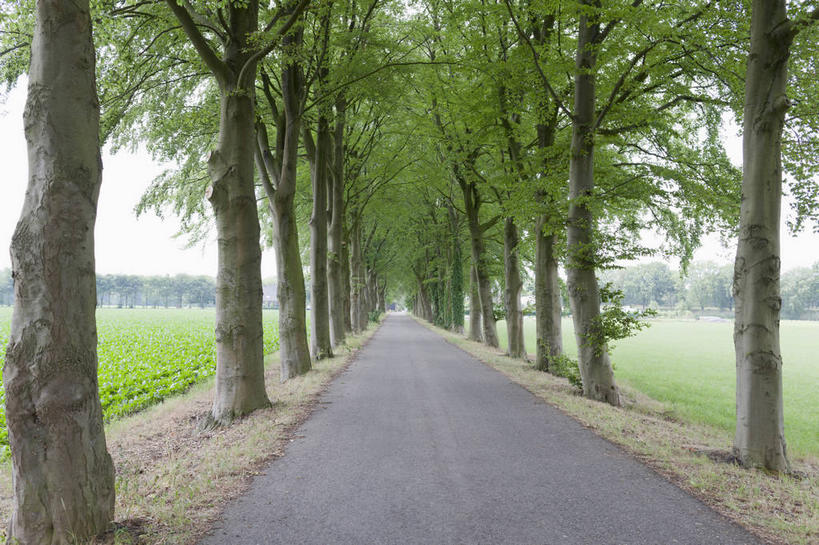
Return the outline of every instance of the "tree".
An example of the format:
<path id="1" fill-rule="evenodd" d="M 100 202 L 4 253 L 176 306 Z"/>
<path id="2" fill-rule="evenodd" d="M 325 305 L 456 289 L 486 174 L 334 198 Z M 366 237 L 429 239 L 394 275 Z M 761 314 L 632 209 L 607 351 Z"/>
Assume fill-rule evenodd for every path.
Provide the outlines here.
<path id="1" fill-rule="evenodd" d="M 313 195 L 313 208 L 310 223 L 311 238 L 310 253 L 311 287 L 311 353 L 316 360 L 333 356 L 331 335 L 328 266 L 328 201 L 328 194 L 331 189 L 330 177 L 332 173 L 330 163 L 333 143 L 330 125 L 332 113 L 332 105 L 324 95 L 327 87 L 327 75 L 330 69 L 326 66 L 330 36 L 330 20 L 333 3 L 328 3 L 322 10 L 319 17 L 321 31 L 317 41 L 321 44 L 316 54 L 317 90 L 317 99 L 320 103 L 315 139 L 308 122 L 304 124 L 304 145 L 311 167 L 311 176 Z"/>
<path id="2" fill-rule="evenodd" d="M 282 381 L 307 372 L 312 368 L 306 330 L 306 295 L 294 205 L 298 167 L 298 152 L 306 93 L 304 72 L 301 60 L 304 32 L 295 4 L 290 3 L 286 12 L 298 22 L 293 31 L 286 34 L 282 43 L 284 54 L 281 60 L 281 79 L 280 83 L 281 105 L 277 104 L 270 77 L 263 70 L 262 75 L 263 89 L 276 131 L 276 143 L 272 147 L 264 122 L 257 123 L 256 162 L 273 220 L 274 245 L 276 252 L 278 283 L 280 355 Z"/>
<path id="3" fill-rule="evenodd" d="M 9 542 L 61 545 L 89 538 L 107 529 L 114 513 L 114 468 L 106 447 L 97 380 L 96 328 L 95 323 L 94 225 L 101 178 L 99 131 L 99 108 L 96 91 L 95 60 L 89 1 L 37 1 L 25 121 L 29 153 L 29 186 L 11 246 L 16 291 L 15 310 L 3 372 L 14 488 L 13 511 L 7 534 Z"/>
<path id="4" fill-rule="evenodd" d="M 733 279 L 733 271 L 731 266 L 720 266 L 712 262 L 695 263 L 689 268 L 687 284 L 687 298 L 690 306 L 697 306 L 703 311 L 707 306 L 721 309 L 729 309 L 733 307 L 733 302 L 731 294 Z"/>
<path id="5" fill-rule="evenodd" d="M 263 375 L 261 256 L 259 226 L 254 183 L 255 129 L 255 85 L 258 64 L 288 32 L 306 6 L 307 0 L 283 7 L 264 30 L 272 34 L 260 44 L 252 39 L 259 30 L 259 0 L 240 3 L 229 2 L 219 13 L 219 23 L 209 20 L 212 14 L 195 12 L 191 3 L 180 4 L 175 0 L 167 0 L 167 4 L 194 48 L 218 84 L 220 105 L 218 144 L 208 159 L 208 172 L 212 182 L 205 194 L 213 209 L 219 242 L 216 306 L 217 365 L 214 402 L 211 413 L 214 424 L 228 424 L 236 417 L 269 405 Z M 221 56 L 200 29 L 217 29 L 221 23 L 221 31 L 214 33 L 221 44 Z M 283 16 L 283 24 L 273 31 L 273 23 Z"/>
<path id="6" fill-rule="evenodd" d="M 743 182 L 738 245 L 734 270 L 733 294 L 736 303 L 734 329 L 737 377 L 736 396 L 737 415 L 734 451 L 744 465 L 764 467 L 776 471 L 789 471 L 784 429 L 782 382 L 782 361 L 779 341 L 780 295 L 780 217 L 782 186 L 782 136 L 787 108 L 788 61 L 792 42 L 799 29 L 787 16 L 785 0 L 754 0 L 752 4 L 750 43 L 745 81 L 745 95 L 743 121 Z M 813 20 L 819 19 L 819 9 L 808 17 Z"/>

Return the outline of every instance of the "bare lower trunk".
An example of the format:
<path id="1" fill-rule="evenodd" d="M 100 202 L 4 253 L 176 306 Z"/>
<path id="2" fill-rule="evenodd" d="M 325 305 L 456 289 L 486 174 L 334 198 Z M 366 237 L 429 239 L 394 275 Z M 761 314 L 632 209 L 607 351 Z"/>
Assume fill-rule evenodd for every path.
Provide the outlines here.
<path id="1" fill-rule="evenodd" d="M 474 341 L 481 342 L 482 338 L 480 302 L 480 296 L 478 286 L 478 280 L 476 267 L 473 264 L 470 268 L 470 318 L 469 339 Z"/>
<path id="2" fill-rule="evenodd" d="M 780 217 L 782 176 L 781 163 L 781 138 L 786 110 L 787 61 L 793 35 L 787 19 L 785 0 L 754 0 L 752 8 L 751 45 L 746 75 L 743 145 L 743 177 L 740 231 L 735 267 L 733 292 L 735 301 L 736 402 L 737 416 L 734 450 L 743 464 L 778 471 L 789 471 L 784 432 L 783 404 L 779 326 L 781 302 L 780 291 Z"/>
<path id="3" fill-rule="evenodd" d="M 522 288 L 518 253 L 519 237 L 517 228 L 512 218 L 506 218 L 504 226 L 504 242 L 505 304 L 508 339 L 508 355 L 513 358 L 521 358 L 525 359 L 527 355 L 524 342 L 523 327 L 523 314 L 520 299 Z"/>
<path id="4" fill-rule="evenodd" d="M 327 271 L 330 315 L 330 330 L 332 346 L 336 347 L 344 343 L 347 328 L 345 326 L 345 277 L 344 272 L 345 266 L 343 245 L 344 239 L 344 221 L 345 217 L 344 198 L 344 150 L 343 145 L 346 109 L 346 103 L 342 96 L 336 100 L 336 125 L 334 133 L 334 161 L 330 192 L 331 208 L 331 216 L 329 225 L 328 248 L 328 267 Z"/>
<path id="5" fill-rule="evenodd" d="M 379 286 L 378 291 L 378 309 L 382 314 L 387 312 L 386 298 L 387 282 L 386 276 L 383 281 Z"/>
<path id="6" fill-rule="evenodd" d="M 600 22 L 590 22 L 588 14 L 582 14 L 580 20 L 576 59 L 575 98 L 570 169 L 570 202 L 568 218 L 568 240 L 567 281 L 578 350 L 580 370 L 585 397 L 617 405 L 621 404 L 600 320 L 601 299 L 595 272 L 596 251 L 593 240 L 595 221 L 591 210 L 585 200 L 594 193 L 594 149 L 595 91 L 596 49 L 592 42 L 600 33 Z"/>
<path id="7" fill-rule="evenodd" d="M 369 315 L 375 311 L 376 311 L 378 303 L 377 276 L 375 270 L 369 268 L 367 275 L 367 292 L 366 319 L 369 320 Z"/>
<path id="8" fill-rule="evenodd" d="M 106 447 L 98 389 L 95 315 L 96 293 L 94 250 L 94 228 L 101 177 L 99 142 L 99 112 L 95 81 L 95 58 L 88 1 L 37 1 L 25 119 L 29 166 L 29 182 L 23 209 L 10 246 L 14 273 L 15 305 L 3 372 L 9 445 L 11 450 L 13 497 L 12 513 L 6 536 L 9 543 L 67 545 L 78 539 L 83 541 L 107 529 L 114 515 L 114 468 Z"/>
<path id="9" fill-rule="evenodd" d="M 418 278 L 418 291 L 416 299 L 419 311 L 415 314 L 427 321 L 432 322 L 434 319 L 431 303 L 422 279 Z"/>
<path id="10" fill-rule="evenodd" d="M 311 287 L 311 354 L 317 359 L 332 357 L 328 289 L 328 273 L 327 200 L 327 191 L 330 174 L 329 169 L 329 154 L 332 143 L 328 119 L 326 115 L 320 115 L 316 140 L 315 159 L 315 166 L 313 174 L 313 212 L 310 224 L 311 232 L 311 249 L 310 253 L 312 278 Z"/>
<path id="11" fill-rule="evenodd" d="M 281 177 L 271 205 L 274 217 L 274 244 L 276 252 L 278 281 L 280 357 L 282 381 L 307 372 L 312 368 L 306 333 L 306 297 L 294 205 L 298 159 L 298 148 L 301 120 L 300 103 L 302 76 L 296 65 L 289 63 L 282 72 L 282 86 L 286 117 Z M 285 40 L 300 38 L 296 36 Z"/>
<path id="12" fill-rule="evenodd" d="M 483 343 L 493 347 L 499 347 L 491 290 L 491 280 L 486 259 L 483 238 L 484 228 L 479 221 L 480 196 L 474 184 L 461 182 L 469 228 L 473 264 L 476 270 L 481 314 L 483 329 Z"/>
<path id="13" fill-rule="evenodd" d="M 367 325 L 361 321 L 363 298 L 363 277 L 361 251 L 361 232 L 359 219 L 356 217 L 353 221 L 352 230 L 350 236 L 351 247 L 350 266 L 350 316 L 353 333 L 360 333 Z"/>
<path id="14" fill-rule="evenodd" d="M 254 111 L 252 98 L 226 91 L 221 98 L 220 143 L 210 156 L 208 168 L 212 183 L 209 197 L 216 219 L 218 246 L 218 267 L 216 293 L 216 332 L 217 364 L 214 401 L 211 414 L 216 422 L 226 424 L 236 417 L 270 405 L 264 388 L 261 261 L 260 234 L 253 177 L 253 133 Z"/>
<path id="15" fill-rule="evenodd" d="M 461 241 L 459 229 L 458 218 L 454 208 L 450 205 L 448 208 L 452 241 L 452 255 L 450 281 L 451 310 L 452 326 L 451 328 L 454 332 L 462 334 L 464 329 L 464 297 L 463 274 L 463 256 L 461 246 Z"/>
<path id="16" fill-rule="evenodd" d="M 535 366 L 538 370 L 547 371 L 551 369 L 552 360 L 562 354 L 561 303 L 557 261 L 555 257 L 555 235 L 544 235 L 543 231 L 547 219 L 544 215 L 537 219 L 536 230 L 535 294 L 536 300 L 536 324 L 537 350 Z"/>
<path id="17" fill-rule="evenodd" d="M 213 61 L 219 67 L 212 67 L 220 89 L 220 121 L 218 142 L 208 161 L 208 170 L 211 181 L 207 196 L 213 208 L 217 230 L 218 248 L 218 264 L 216 294 L 216 323 L 215 334 L 217 358 L 214 401 L 211 414 L 216 423 L 228 424 L 235 417 L 270 404 L 264 389 L 263 370 L 261 253 L 254 179 L 254 154 L 256 146 L 253 140 L 255 117 L 253 85 L 256 73 L 256 64 L 251 57 L 247 37 L 258 27 L 258 4 L 251 2 L 245 6 L 231 11 L 228 21 L 237 39 L 225 44 L 221 62 Z M 199 34 L 183 21 L 190 21 L 188 10 L 175 2 L 167 2 L 194 42 Z"/>
<path id="18" fill-rule="evenodd" d="M 342 268 L 344 291 L 343 290 L 344 322 L 345 330 L 348 334 L 353 332 L 352 322 L 351 289 L 351 271 L 350 248 L 350 236 L 348 232 L 347 240 L 342 249 Z"/>

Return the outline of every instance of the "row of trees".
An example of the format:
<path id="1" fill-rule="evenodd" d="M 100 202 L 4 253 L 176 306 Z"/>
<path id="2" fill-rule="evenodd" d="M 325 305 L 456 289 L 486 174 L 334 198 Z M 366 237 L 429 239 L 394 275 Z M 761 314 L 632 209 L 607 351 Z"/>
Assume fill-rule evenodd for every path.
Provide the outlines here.
<path id="1" fill-rule="evenodd" d="M 97 306 L 115 306 L 132 308 L 136 306 L 169 307 L 197 306 L 202 307 L 215 305 L 215 280 L 211 277 L 180 274 L 173 276 L 100 275 L 96 277 Z"/>
<path id="2" fill-rule="evenodd" d="M 528 261 L 535 274 L 538 369 L 551 370 L 561 359 L 558 263 L 564 266 L 585 396 L 616 405 L 621 402 L 608 353 L 608 342 L 639 327 L 634 315 L 617 308 L 622 296 L 597 282 L 613 264 L 655 252 L 640 245 L 641 234 L 649 229 L 665 236 L 661 253 L 678 256 L 686 266 L 704 233 L 739 233 L 736 263 L 729 272 L 692 268 L 690 303 L 735 309 L 737 385 L 736 454 L 746 465 L 788 471 L 782 412 L 781 362 L 778 335 L 780 313 L 779 240 L 783 167 L 794 175 L 787 187 L 795 202 L 791 225 L 796 230 L 816 219 L 817 123 L 811 66 L 816 55 L 817 11 L 796 2 L 789 20 L 784 2 L 753 2 L 752 18 L 743 2 L 654 3 L 642 1 L 605 3 L 589 0 L 559 4 L 560 8 L 505 0 L 495 3 L 423 3 L 424 31 L 419 46 L 426 60 L 445 67 L 416 74 L 408 88 L 414 95 L 419 130 L 425 131 L 423 183 L 411 200 L 416 211 L 405 236 L 405 270 L 413 272 L 405 281 L 415 313 L 444 327 L 462 328 L 453 306 L 463 299 L 462 271 L 470 271 L 470 336 L 497 347 L 493 285 L 500 283 L 511 357 L 525 357 L 521 323 L 521 261 Z M 730 164 L 719 136 L 724 115 L 733 115 L 743 123 L 744 161 L 741 173 Z M 642 286 L 626 286 L 634 299 L 647 300 Z M 469 265 L 461 258 L 461 240 L 469 244 Z M 666 283 L 660 298 L 671 298 L 674 283 Z"/>
<path id="3" fill-rule="evenodd" d="M 638 241 L 646 228 L 666 235 L 664 251 L 688 261 L 703 234 L 714 229 L 741 232 L 735 279 L 738 396 L 737 454 L 748 465 L 787 470 L 782 423 L 778 317 L 778 240 L 781 176 L 780 149 L 793 176 L 798 228 L 815 217 L 815 153 L 816 117 L 811 117 L 816 15 L 797 3 L 792 21 L 785 16 L 785 0 L 754 0 L 751 21 L 745 3 L 570 0 L 559 2 L 418 0 L 409 10 L 398 0 L 185 1 L 127 1 L 49 0 L 2 9 L 3 75 L 12 83 L 31 61 L 26 125 L 32 164 L 26 203 L 12 246 L 17 311 L 6 362 L 7 419 L 17 491 L 10 535 L 24 543 L 58 543 L 101 530 L 113 515 L 113 476 L 105 449 L 95 383 L 93 226 L 99 182 L 99 144 L 123 146 L 139 142 L 175 166 L 156 180 L 139 205 L 140 212 L 176 213 L 193 240 L 215 229 L 219 252 L 216 291 L 217 372 L 212 418 L 217 426 L 270 403 L 262 380 L 260 239 L 276 248 L 282 380 L 310 370 L 311 358 L 327 357 L 391 298 L 405 297 L 416 313 L 445 327 L 462 330 L 465 300 L 470 301 L 470 336 L 497 347 L 495 285 L 502 285 L 511 357 L 526 357 L 522 327 L 522 269 L 535 270 L 539 369 L 552 370 L 561 357 L 559 264 L 565 268 L 585 396 L 617 405 L 620 399 L 607 351 L 608 341 L 634 328 L 634 318 L 611 304 L 619 299 L 596 278 L 614 263 L 650 253 Z M 746 122 L 744 179 L 727 159 L 719 137 L 722 115 L 732 113 Z M 309 260 L 311 301 L 310 345 L 306 333 L 304 256 Z M 788 90 L 798 96 L 782 137 Z M 79 354 L 69 366 L 52 355 Z M 69 429 L 60 424 L 65 413 L 78 423 Z"/>
<path id="4" fill-rule="evenodd" d="M 719 265 L 712 262 L 693 263 L 688 268 L 684 277 L 664 264 L 655 262 L 606 271 L 601 277 L 601 282 L 609 282 L 623 294 L 623 304 L 635 307 L 648 307 L 695 311 L 704 311 L 708 309 L 733 310 L 733 287 L 734 267 L 730 265 Z M 815 319 L 819 304 L 819 263 L 812 266 L 793 269 L 782 274 L 781 283 L 782 317 L 786 319 Z"/>
<path id="5" fill-rule="evenodd" d="M 252 0 L 240 2 L 99 2 L 54 0 L 1 7 L 3 74 L 10 85 L 28 68 L 27 137 L 30 153 L 29 190 L 12 244 L 16 306 L 4 374 L 16 499 L 7 538 L 24 543 L 64 543 L 97 534 L 113 519 L 114 494 L 113 467 L 105 446 L 96 381 L 95 295 L 93 231 L 100 181 L 100 143 L 107 141 L 115 147 L 142 140 L 152 152 L 179 165 L 157 179 L 140 204 L 140 211 L 173 209 L 182 218 L 184 230 L 195 238 L 215 227 L 219 251 L 216 287 L 216 372 L 212 424 L 226 425 L 239 416 L 270 405 L 263 382 L 260 246 L 262 237 L 276 249 L 282 380 L 309 371 L 313 357 L 329 357 L 349 333 L 363 330 L 372 314 L 385 308 L 388 227 L 365 217 L 376 195 L 403 171 L 393 148 L 381 146 L 387 105 L 379 102 L 378 91 L 355 84 L 391 61 L 392 24 L 397 4 L 287 1 L 272 5 Z M 306 295 L 299 230 L 309 224 L 311 233 L 312 347 L 308 347 L 305 313 Z M 369 81 L 380 83 L 383 92 L 397 94 L 385 72 Z M 75 354 L 68 362 L 58 355 Z"/>

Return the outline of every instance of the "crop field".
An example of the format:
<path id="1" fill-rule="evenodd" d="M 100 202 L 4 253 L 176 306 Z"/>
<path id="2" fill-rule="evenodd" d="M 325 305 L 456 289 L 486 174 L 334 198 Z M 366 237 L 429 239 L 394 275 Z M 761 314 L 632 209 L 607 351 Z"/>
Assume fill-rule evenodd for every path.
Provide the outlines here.
<path id="1" fill-rule="evenodd" d="M 213 375 L 216 367 L 214 332 L 215 310 L 209 309 L 99 309 L 97 315 L 100 398 L 106 420 L 134 412 L 159 402 L 172 395 L 185 391 L 193 384 Z M 265 310 L 264 315 L 264 350 L 266 355 L 279 350 L 277 311 Z M 3 363 L 10 327 L 11 307 L 0 307 L 0 367 Z M 4 408 L 4 391 L 0 389 L 0 449 L 5 449 L 7 442 Z"/>
<path id="2" fill-rule="evenodd" d="M 735 364 L 732 322 L 713 323 L 689 320 L 653 320 L 650 327 L 640 332 L 634 337 L 617 342 L 612 352 L 616 380 L 664 403 L 678 416 L 684 419 L 707 424 L 723 429 L 732 437 L 735 424 Z M 786 439 L 790 453 L 799 457 L 819 457 L 819 340 L 819 322 L 782 321 L 780 336 L 783 359 L 783 383 Z M 577 351 L 571 319 L 563 319 L 564 348 L 569 356 L 576 358 Z M 535 353 L 535 317 L 526 317 L 524 325 L 527 352 Z M 501 346 L 506 348 L 507 338 L 505 322 L 497 322 Z"/>

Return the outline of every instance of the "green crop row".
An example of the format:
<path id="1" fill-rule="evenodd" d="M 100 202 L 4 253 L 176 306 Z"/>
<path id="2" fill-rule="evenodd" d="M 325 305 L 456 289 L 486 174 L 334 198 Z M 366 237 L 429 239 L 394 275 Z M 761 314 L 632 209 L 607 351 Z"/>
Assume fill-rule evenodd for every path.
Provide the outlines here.
<path id="1" fill-rule="evenodd" d="M 99 388 L 104 417 L 108 420 L 135 412 L 159 402 L 168 397 L 185 391 L 193 384 L 213 375 L 215 371 L 214 311 L 195 309 L 100 309 L 97 313 L 99 375 Z M 267 356 L 279 349 L 277 312 L 264 311 L 264 351 Z M 4 357 L 9 335 L 11 308 L 0 308 L 0 367 L 4 362 Z M 7 450 L 4 390 L 0 387 L 0 450 Z"/>

